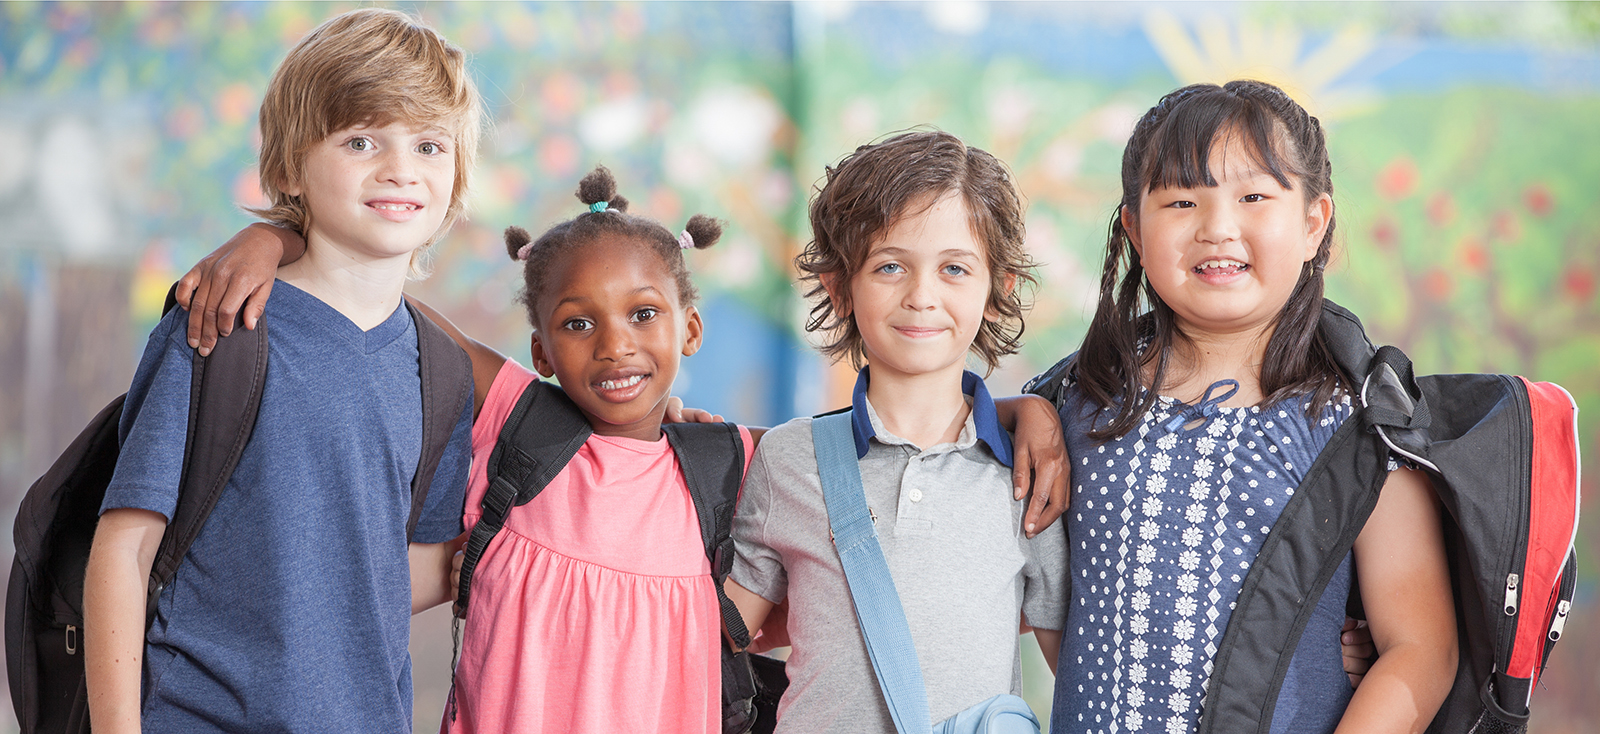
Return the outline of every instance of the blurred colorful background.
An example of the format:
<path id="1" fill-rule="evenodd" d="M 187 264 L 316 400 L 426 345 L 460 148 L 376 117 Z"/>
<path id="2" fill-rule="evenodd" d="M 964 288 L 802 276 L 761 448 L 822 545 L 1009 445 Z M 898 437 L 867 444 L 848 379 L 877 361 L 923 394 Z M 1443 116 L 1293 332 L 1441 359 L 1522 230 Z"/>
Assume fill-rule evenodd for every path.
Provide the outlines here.
<path id="1" fill-rule="evenodd" d="M 1375 341 L 1400 344 L 1423 371 L 1505 371 L 1565 384 L 1582 406 L 1581 434 L 1590 450 L 1600 445 L 1600 215 L 1600 5 L 1592 3 L 724 3 L 401 3 L 468 50 L 491 117 L 470 217 L 439 243 L 434 275 L 410 289 L 482 340 L 526 360 L 528 329 L 513 297 L 519 282 L 498 234 L 511 223 L 537 230 L 577 213 L 575 181 L 597 162 L 611 166 L 636 209 L 675 228 L 697 211 L 731 223 L 723 243 L 691 257 L 708 325 L 707 348 L 685 364 L 676 389 L 688 403 L 764 426 L 843 404 L 848 376 L 811 353 L 799 326 L 806 307 L 792 283 L 791 258 L 808 237 L 803 207 L 825 164 L 886 133 L 919 124 L 945 128 L 1009 161 L 1029 201 L 1029 247 L 1042 266 L 1023 353 L 1008 360 L 990 383 L 1002 395 L 1073 349 L 1087 322 L 1108 219 L 1117 199 L 1120 150 L 1135 119 L 1165 92 L 1186 83 L 1252 76 L 1282 85 L 1326 123 L 1334 167 L 1340 249 L 1329 271 L 1329 295 L 1363 316 Z M 10 517 L 25 490 L 100 406 L 125 389 L 169 283 L 251 219 L 239 207 L 261 203 L 255 168 L 259 98 L 279 59 L 305 32 L 352 3 L 1 3 L 0 8 L 0 516 Z M 1600 610 L 1595 603 L 1600 537 L 1592 508 L 1581 536 L 1578 607 L 1533 703 L 1535 733 L 1600 731 Z M 416 731 L 434 731 L 449 678 L 448 613 L 435 609 L 416 622 Z M 1030 700 L 1047 710 L 1049 675 L 1034 655 L 1026 667 Z"/>

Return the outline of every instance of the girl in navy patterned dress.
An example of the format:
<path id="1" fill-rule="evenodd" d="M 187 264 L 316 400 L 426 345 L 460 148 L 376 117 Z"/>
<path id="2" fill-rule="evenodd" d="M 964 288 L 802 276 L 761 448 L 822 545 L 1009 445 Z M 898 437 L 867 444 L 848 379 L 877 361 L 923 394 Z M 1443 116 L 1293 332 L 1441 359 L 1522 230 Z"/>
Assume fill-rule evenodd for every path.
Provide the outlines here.
<path id="1" fill-rule="evenodd" d="M 1193 732 L 1199 720 L 1211 664 L 1251 561 L 1323 446 L 1352 411 L 1350 391 L 1317 332 L 1323 285 L 1335 225 L 1329 162 L 1320 123 L 1275 86 L 1238 80 L 1225 86 L 1195 85 L 1172 92 L 1138 122 L 1123 156 L 1123 200 L 1111 224 L 1097 311 L 1067 382 L 1062 417 L 1073 465 L 1071 505 L 1066 515 L 1072 584 L 1051 728 L 1053 732 Z M 1427 726 L 1455 678 L 1455 622 L 1437 501 L 1422 474 L 1394 467 L 1368 523 L 1334 578 L 1301 638 L 1274 709 L 1272 732 L 1419 731 Z M 1337 638 L 1351 584 L 1358 584 L 1379 656 L 1356 692 L 1343 672 Z"/>

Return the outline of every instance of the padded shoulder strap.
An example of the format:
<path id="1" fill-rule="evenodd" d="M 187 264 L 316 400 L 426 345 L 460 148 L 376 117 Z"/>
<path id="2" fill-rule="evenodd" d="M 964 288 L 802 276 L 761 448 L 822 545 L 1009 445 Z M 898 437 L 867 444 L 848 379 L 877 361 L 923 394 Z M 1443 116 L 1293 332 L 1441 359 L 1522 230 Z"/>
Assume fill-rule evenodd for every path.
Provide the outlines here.
<path id="1" fill-rule="evenodd" d="M 1075 371 L 1078 353 L 1075 352 L 1060 360 L 1047 370 L 1031 379 L 1022 388 L 1023 393 L 1039 395 L 1050 401 L 1059 411 L 1064 405 L 1066 390 L 1066 379 Z"/>
<path id="2" fill-rule="evenodd" d="M 474 387 L 471 362 L 464 350 L 445 332 L 407 301 L 406 306 L 414 322 L 417 334 L 421 383 L 423 427 L 421 454 L 412 482 L 411 512 L 406 526 L 406 538 L 411 539 L 424 508 L 433 477 L 448 445 L 465 403 L 471 400 Z"/>
<path id="3" fill-rule="evenodd" d="M 737 608 L 723 590 L 722 584 L 731 570 L 734 553 L 731 537 L 731 524 L 742 484 L 744 469 L 744 448 L 739 428 L 733 423 L 697 424 L 663 424 L 663 430 L 676 455 L 696 510 L 704 548 L 709 562 L 724 622 L 735 644 L 742 649 L 750 645 L 750 634 Z"/>
<path id="4" fill-rule="evenodd" d="M 268 360 L 268 320 L 261 319 L 254 330 L 237 325 L 229 336 L 219 338 L 209 357 L 194 355 L 183 473 L 175 514 L 167 526 L 152 567 L 147 604 L 147 618 L 153 613 L 157 597 L 173 577 L 192 543 L 197 537 L 227 483 L 253 430 L 263 392 Z"/>
<path id="5" fill-rule="evenodd" d="M 1367 337 L 1359 318 L 1346 309 L 1331 301 L 1324 299 L 1322 312 L 1319 323 L 1319 330 L 1336 363 L 1345 374 L 1350 385 L 1360 385 L 1370 369 L 1370 362 L 1377 350 Z"/>
<path id="6" fill-rule="evenodd" d="M 531 501 L 568 463 L 592 433 L 589 423 L 560 388 L 536 379 L 523 392 L 502 428 L 487 465 L 488 488 L 481 504 L 482 516 L 467 540 L 459 581 L 457 611 L 463 617 L 469 601 L 472 576 L 489 543 L 500 530 L 511 508 Z"/>

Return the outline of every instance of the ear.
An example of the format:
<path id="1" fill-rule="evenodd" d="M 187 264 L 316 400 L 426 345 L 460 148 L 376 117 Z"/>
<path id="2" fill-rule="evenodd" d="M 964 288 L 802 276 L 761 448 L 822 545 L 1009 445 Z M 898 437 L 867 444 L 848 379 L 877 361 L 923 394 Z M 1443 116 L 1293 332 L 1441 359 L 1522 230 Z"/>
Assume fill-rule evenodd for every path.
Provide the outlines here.
<path id="1" fill-rule="evenodd" d="M 539 331 L 534 331 L 530 337 L 530 351 L 535 370 L 543 377 L 548 378 L 555 376 L 553 367 L 542 344 Z"/>
<path id="2" fill-rule="evenodd" d="M 1328 227 L 1333 217 L 1334 205 L 1330 194 L 1324 192 L 1311 202 L 1308 206 L 1306 214 L 1306 238 L 1303 262 L 1308 262 L 1316 256 Z"/>
<path id="3" fill-rule="evenodd" d="M 1135 213 L 1127 205 L 1120 205 L 1119 210 L 1119 215 L 1123 229 L 1131 245 L 1142 260 L 1142 242 Z"/>
<path id="4" fill-rule="evenodd" d="M 850 300 L 844 288 L 841 288 L 841 272 L 821 274 L 819 278 L 828 296 L 829 301 L 833 308 L 835 317 L 841 320 L 849 318 L 851 311 Z"/>
<path id="5" fill-rule="evenodd" d="M 686 338 L 682 350 L 682 355 L 686 357 L 694 355 L 702 347 L 704 327 L 702 318 L 695 307 L 691 306 L 687 308 L 686 319 Z"/>
<path id="6" fill-rule="evenodd" d="M 1016 274 L 1007 273 L 1002 288 L 1001 296 L 1005 298 L 1009 298 L 1016 288 L 1018 279 Z M 1000 319 L 1000 314 L 993 304 L 994 298 L 990 298 L 991 303 L 985 306 L 984 317 L 985 321 L 995 322 Z"/>

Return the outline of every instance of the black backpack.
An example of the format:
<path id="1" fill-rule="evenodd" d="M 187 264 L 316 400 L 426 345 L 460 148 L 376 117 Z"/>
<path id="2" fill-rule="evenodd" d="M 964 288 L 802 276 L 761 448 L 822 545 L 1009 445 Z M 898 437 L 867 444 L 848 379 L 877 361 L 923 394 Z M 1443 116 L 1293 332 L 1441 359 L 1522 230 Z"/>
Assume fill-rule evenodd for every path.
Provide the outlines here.
<path id="1" fill-rule="evenodd" d="M 482 502 L 483 515 L 466 542 L 458 587 L 457 624 L 466 616 L 474 571 L 488 545 L 503 526 L 510 509 L 531 502 L 569 462 L 593 432 L 586 419 L 560 388 L 535 379 L 523 392 L 501 430 L 487 466 L 488 488 Z M 739 612 L 721 588 L 734 560 L 731 524 L 743 478 L 744 450 L 739 430 L 731 423 L 699 424 L 666 424 L 661 426 L 676 455 L 690 492 L 719 600 L 723 622 L 740 650 L 749 646 L 750 637 Z M 722 645 L 723 731 L 732 734 L 749 732 L 759 716 L 754 700 L 758 693 L 749 652 L 734 652 Z M 452 685 L 448 707 L 451 717 L 455 714 L 455 689 Z"/>
<path id="2" fill-rule="evenodd" d="M 6 658 L 12 703 L 24 734 L 81 734 L 90 731 L 82 652 L 84 572 L 105 492 L 119 457 L 123 394 L 101 411 L 29 490 L 20 505 L 13 532 L 15 555 L 6 599 Z M 206 357 L 194 355 L 189 424 L 179 499 L 151 568 L 146 624 L 153 618 L 157 598 L 173 578 L 228 481 L 253 430 L 267 372 L 267 321 L 261 320 L 253 331 L 237 327 Z M 472 389 L 471 365 L 466 355 L 446 333 L 407 303 L 418 332 L 423 414 L 422 454 L 412 482 L 412 509 L 407 528 L 408 538 L 418 521 L 432 478 Z M 170 292 L 164 312 L 176 305 Z"/>
<path id="3" fill-rule="evenodd" d="M 1490 733 L 1526 731 L 1530 695 L 1569 613 L 1575 582 L 1578 470 L 1575 404 L 1562 387 L 1506 375 L 1472 374 L 1414 376 L 1409 358 L 1391 345 L 1375 350 L 1354 314 L 1326 300 L 1318 330 L 1350 385 L 1360 386 L 1355 412 L 1330 439 L 1263 544 L 1244 581 L 1207 684 L 1199 734 L 1269 732 L 1277 696 L 1300 637 L 1329 580 L 1354 543 L 1376 503 L 1392 455 L 1425 470 L 1448 513 L 1444 534 L 1455 594 L 1459 656 L 1455 684 L 1427 731 Z M 1073 364 L 1070 356 L 1027 386 L 1060 406 Z M 1350 609 L 1359 618 L 1359 598 L 1353 594 Z"/>

